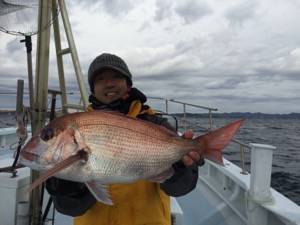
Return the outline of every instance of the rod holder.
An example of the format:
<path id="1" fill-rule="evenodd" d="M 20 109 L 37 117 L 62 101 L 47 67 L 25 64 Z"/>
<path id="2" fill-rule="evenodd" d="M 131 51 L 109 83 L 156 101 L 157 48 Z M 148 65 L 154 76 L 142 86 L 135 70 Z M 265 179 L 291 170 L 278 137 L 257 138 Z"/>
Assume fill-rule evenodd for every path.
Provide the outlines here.
<path id="1" fill-rule="evenodd" d="M 269 145 L 251 143 L 251 167 L 250 190 L 250 194 L 253 199 L 260 202 L 264 201 L 268 201 L 272 200 L 272 198 L 270 190 L 271 178 L 272 164 L 273 152 L 276 148 L 276 147 Z"/>
<path id="2" fill-rule="evenodd" d="M 268 222 L 268 212 L 261 205 L 268 204 L 272 204 L 273 200 L 270 188 L 271 180 L 272 162 L 273 152 L 276 148 L 274 146 L 268 145 L 251 143 L 251 167 L 250 188 L 248 198 L 247 210 L 248 218 L 248 224 L 251 225 L 257 224 L 264 225 L 270 224 Z"/>

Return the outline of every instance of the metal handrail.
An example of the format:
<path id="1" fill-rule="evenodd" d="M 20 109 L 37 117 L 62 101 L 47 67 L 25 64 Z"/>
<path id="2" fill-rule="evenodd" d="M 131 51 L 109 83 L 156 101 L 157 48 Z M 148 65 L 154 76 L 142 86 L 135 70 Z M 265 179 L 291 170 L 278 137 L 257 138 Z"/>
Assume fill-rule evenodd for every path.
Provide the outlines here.
<path id="1" fill-rule="evenodd" d="M 159 97 L 148 97 L 148 99 L 160 100 L 165 102 L 165 114 L 166 112 L 168 115 L 168 111 L 169 104 L 167 103 L 171 102 L 183 105 L 183 114 L 184 114 L 183 118 L 184 126 L 184 130 L 186 130 L 186 106 L 208 110 L 209 128 L 206 130 L 208 131 L 212 130 L 212 111 L 217 111 L 218 109 L 205 106 L 188 103 L 181 101 L 176 100 L 174 99 L 170 99 Z M 233 142 L 239 145 L 240 149 L 241 159 L 241 165 L 242 169 L 241 174 L 245 174 L 244 175 L 248 174 L 245 168 L 245 149 L 251 149 L 250 145 L 244 143 L 234 138 L 232 141 Z"/>
<path id="2" fill-rule="evenodd" d="M 218 109 L 217 108 L 213 108 L 205 106 L 193 104 L 185 102 L 180 101 L 173 99 L 164 98 L 160 97 L 155 97 L 151 96 L 146 98 L 151 99 L 161 100 L 168 101 L 184 105 L 191 106 L 197 108 L 198 108 L 214 111 L 218 111 Z"/>
<path id="3" fill-rule="evenodd" d="M 213 129 L 212 128 L 212 111 L 218 111 L 216 110 L 218 109 L 205 106 L 193 104 L 176 100 L 174 99 L 170 99 L 159 97 L 153 97 L 151 96 L 147 98 L 150 99 L 152 99 L 165 101 L 165 113 L 168 113 L 168 102 L 171 102 L 179 104 L 183 106 L 183 116 L 184 126 L 184 130 L 186 130 L 186 106 L 194 107 L 195 108 L 199 108 L 203 109 L 208 110 L 209 120 L 209 130 Z"/>
<path id="4" fill-rule="evenodd" d="M 218 110 L 217 108 L 213 108 L 205 106 L 198 105 L 184 102 L 172 99 L 167 100 L 172 102 L 181 104 L 194 107 L 199 108 L 200 108 L 213 111 L 218 111 Z"/>
<path id="5" fill-rule="evenodd" d="M 233 142 L 238 144 L 242 146 L 247 149 L 251 149 L 251 146 L 238 140 L 234 138 L 233 137 L 232 142 Z"/>

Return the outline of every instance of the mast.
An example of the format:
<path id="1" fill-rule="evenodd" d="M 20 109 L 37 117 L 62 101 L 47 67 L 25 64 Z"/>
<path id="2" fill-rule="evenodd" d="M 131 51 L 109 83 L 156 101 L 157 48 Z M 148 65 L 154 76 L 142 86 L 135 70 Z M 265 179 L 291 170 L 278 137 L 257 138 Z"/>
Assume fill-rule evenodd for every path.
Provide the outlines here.
<path id="1" fill-rule="evenodd" d="M 58 0 L 62 17 L 64 27 L 68 42 L 69 47 L 65 49 L 61 49 L 61 42 L 58 17 L 54 18 L 57 14 L 57 7 L 56 0 L 48 1 L 50 0 L 39 0 L 38 28 L 37 41 L 35 85 L 34 96 L 34 108 L 32 112 L 32 134 L 35 134 L 35 132 L 45 126 L 47 117 L 48 85 L 49 62 L 50 40 L 50 32 L 51 26 L 49 26 L 49 21 L 51 21 L 51 14 L 52 14 L 57 61 L 60 90 L 62 97 L 62 105 L 63 113 L 67 113 L 67 108 L 74 107 L 84 109 L 88 106 L 87 91 L 85 86 L 76 48 L 64 0 Z M 73 64 L 83 104 L 83 106 L 75 106 L 67 103 L 67 99 L 63 66 L 63 61 L 62 56 L 66 54 L 71 54 Z M 37 225 L 41 224 L 42 213 L 41 194 L 41 188 L 36 188 L 32 193 L 30 200 L 31 217 L 30 224 L 33 225 Z M 39 173 L 35 171 L 31 170 L 31 183 L 39 177 Z"/>
<path id="2" fill-rule="evenodd" d="M 32 113 L 33 117 L 32 130 L 32 134 L 35 134 L 36 131 L 40 129 L 45 125 L 47 112 L 47 106 L 48 84 L 49 60 L 50 29 L 47 24 L 51 19 L 51 2 L 46 0 L 40 0 L 39 3 L 38 26 L 37 41 L 36 64 L 36 70 L 34 98 L 34 110 Z M 39 225 L 42 213 L 42 207 L 40 203 L 41 195 L 41 188 L 39 187 L 32 191 L 30 202 L 31 216 L 30 221 L 31 225 Z M 31 170 L 31 183 L 39 177 L 39 172 Z M 44 27 L 48 27 L 44 29 Z"/>

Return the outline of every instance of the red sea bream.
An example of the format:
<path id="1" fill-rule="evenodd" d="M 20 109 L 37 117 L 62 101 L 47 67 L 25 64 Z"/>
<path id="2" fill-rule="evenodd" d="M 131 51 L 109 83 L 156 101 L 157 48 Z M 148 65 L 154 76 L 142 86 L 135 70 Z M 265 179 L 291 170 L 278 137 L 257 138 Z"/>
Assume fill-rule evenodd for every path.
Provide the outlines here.
<path id="1" fill-rule="evenodd" d="M 112 204 L 104 185 L 116 183 L 130 183 L 141 179 L 145 179 L 157 182 L 162 182 L 173 174 L 172 164 L 178 161 L 190 151 L 195 150 L 203 157 L 222 164 L 221 150 L 228 144 L 241 125 L 241 119 L 226 126 L 193 139 L 184 139 L 176 133 L 156 124 L 115 113 L 99 111 L 69 114 L 55 119 L 29 140 L 22 150 L 20 163 L 36 170 L 41 170 L 44 174 L 30 187 L 33 188 L 51 176 L 79 182 L 84 182 L 97 199 L 107 204 Z"/>

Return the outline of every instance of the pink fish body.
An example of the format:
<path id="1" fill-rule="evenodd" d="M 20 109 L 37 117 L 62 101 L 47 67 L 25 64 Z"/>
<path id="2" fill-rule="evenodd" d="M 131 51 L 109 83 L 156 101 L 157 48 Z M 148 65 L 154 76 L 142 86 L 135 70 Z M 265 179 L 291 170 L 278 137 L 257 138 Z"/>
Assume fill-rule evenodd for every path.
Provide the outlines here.
<path id="1" fill-rule="evenodd" d="M 48 171 L 44 177 L 43 180 L 52 175 L 69 180 L 81 182 L 85 182 L 90 190 L 98 200 L 108 204 L 112 203 L 105 189 L 105 184 L 133 182 L 142 179 L 147 179 L 153 181 L 161 182 L 173 175 L 172 164 L 178 161 L 191 150 L 195 150 L 204 157 L 222 164 L 221 150 L 228 144 L 242 123 L 242 119 L 217 130 L 193 139 L 185 139 L 179 136 L 175 133 L 163 127 L 143 120 L 132 118 L 116 113 L 112 113 L 100 111 L 88 112 L 69 114 L 58 118 L 50 123 L 37 135 L 30 140 L 21 151 L 21 163 L 34 169 L 44 171 Z"/>

